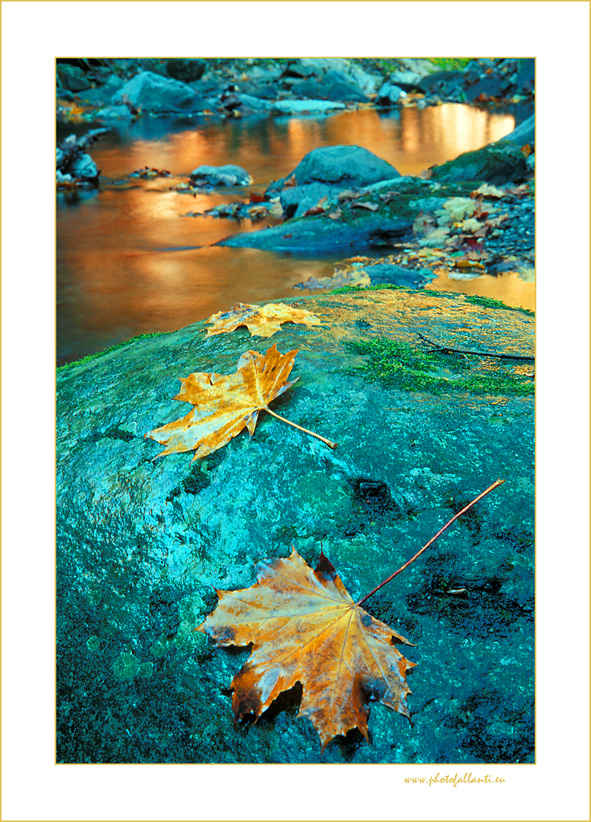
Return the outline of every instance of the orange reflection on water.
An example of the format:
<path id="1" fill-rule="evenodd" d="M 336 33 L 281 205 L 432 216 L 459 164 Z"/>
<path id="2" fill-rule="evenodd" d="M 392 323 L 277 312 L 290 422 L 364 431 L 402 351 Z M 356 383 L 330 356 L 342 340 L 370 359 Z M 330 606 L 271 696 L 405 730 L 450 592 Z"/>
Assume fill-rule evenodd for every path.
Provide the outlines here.
<path id="1" fill-rule="evenodd" d="M 168 170 L 174 175 L 188 176 L 198 165 L 223 165 L 229 163 L 240 165 L 250 173 L 255 184 L 266 184 L 287 175 L 309 151 L 317 147 L 342 144 L 363 146 L 390 163 L 402 174 L 417 174 L 431 165 L 444 162 L 467 150 L 473 150 L 508 134 L 514 127 L 514 116 L 480 110 L 464 105 L 448 103 L 424 109 L 405 108 L 386 113 L 373 110 L 347 111 L 324 117 L 266 117 L 262 119 L 228 120 L 204 125 L 200 123 L 157 139 L 150 139 L 140 136 L 122 145 L 114 135 L 103 138 L 93 150 L 93 157 L 105 176 L 119 178 L 145 166 Z"/>
<path id="2" fill-rule="evenodd" d="M 362 146 L 392 164 L 401 174 L 417 174 L 432 164 L 445 162 L 465 150 L 475 149 L 510 132 L 514 124 L 513 117 L 451 104 L 421 110 L 410 108 L 381 113 L 371 110 L 349 111 L 325 117 L 258 117 L 176 126 L 176 130 L 150 120 L 113 130 L 93 146 L 92 155 L 104 177 L 120 179 L 145 166 L 169 170 L 177 179 L 134 180 L 124 187 L 108 187 L 70 207 L 60 201 L 57 218 L 58 348 L 61 361 L 84 355 L 135 334 L 181 327 L 240 301 L 249 302 L 301 295 L 293 285 L 310 277 L 331 276 L 336 259 L 307 260 L 248 249 L 219 248 L 213 245 L 229 234 L 259 229 L 267 223 L 187 216 L 187 212 L 202 212 L 222 203 L 246 197 L 250 191 L 261 191 L 271 181 L 287 176 L 308 152 L 320 146 L 345 144 Z M 202 164 L 213 165 L 236 164 L 246 169 L 253 178 L 252 188 L 200 193 L 197 197 L 168 190 Z M 518 283 L 504 296 L 509 278 L 491 278 L 490 290 L 482 285 L 483 280 L 436 282 L 436 287 L 488 295 L 519 305 L 533 305 L 517 295 Z M 533 286 L 524 283 L 521 291 L 533 293 Z"/>

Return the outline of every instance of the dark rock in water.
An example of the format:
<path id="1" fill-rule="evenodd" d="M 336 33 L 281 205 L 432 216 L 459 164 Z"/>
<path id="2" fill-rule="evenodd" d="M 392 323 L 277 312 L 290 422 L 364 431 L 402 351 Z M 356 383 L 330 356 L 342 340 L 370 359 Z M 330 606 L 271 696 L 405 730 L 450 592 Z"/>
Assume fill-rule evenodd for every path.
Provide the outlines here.
<path id="1" fill-rule="evenodd" d="M 87 102 L 93 105 L 103 105 L 108 106 L 112 98 L 114 93 L 118 91 L 124 84 L 123 80 L 115 75 L 111 75 L 105 84 L 96 88 L 87 90 L 80 94 L 80 98 L 83 102 Z"/>
<path id="2" fill-rule="evenodd" d="M 453 70 L 448 70 L 444 71 L 438 71 L 421 78 L 417 86 L 425 93 L 435 92 L 439 89 L 449 85 L 453 81 L 454 83 L 461 82 L 463 75 L 463 71 Z"/>
<path id="3" fill-rule="evenodd" d="M 508 182 L 520 182 L 529 173 L 525 157 L 518 147 L 510 143 L 498 142 L 472 152 L 466 152 L 455 159 L 432 169 L 431 174 L 431 179 L 439 182 L 454 183 L 464 181 L 483 181 L 495 184 L 500 184 Z"/>
<path id="4" fill-rule="evenodd" d="M 335 196 L 339 191 L 348 188 L 363 187 L 386 180 L 400 178 L 398 171 L 388 163 L 365 149 L 357 146 L 330 146 L 312 150 L 302 160 L 290 175 L 280 180 L 272 182 L 267 189 L 267 196 L 274 196 L 279 193 L 286 216 L 300 216 L 324 198 Z"/>
<path id="5" fill-rule="evenodd" d="M 321 183 L 311 183 L 300 186 L 288 187 L 283 189 L 280 194 L 280 200 L 283 211 L 286 218 L 298 217 L 303 215 L 307 210 L 316 206 L 324 199 L 337 195 L 341 189 L 335 186 L 332 186 Z"/>
<path id="6" fill-rule="evenodd" d="M 370 278 L 372 285 L 384 285 L 391 284 L 411 288 L 415 288 L 423 286 L 437 276 L 429 269 L 411 269 L 393 264 L 376 262 L 374 264 L 365 266 L 360 270 L 365 271 Z"/>
<path id="7" fill-rule="evenodd" d="M 64 184 L 75 183 L 79 185 L 99 186 L 99 171 L 91 156 L 85 153 L 85 149 L 103 134 L 109 132 L 108 128 L 92 129 L 78 139 L 74 134 L 68 136 L 61 144 L 56 147 L 56 180 L 58 184 Z"/>
<path id="8" fill-rule="evenodd" d="M 86 73 L 79 67 L 67 64 L 60 64 L 56 67 L 57 78 L 60 85 L 64 88 L 72 92 L 77 92 L 91 88 L 92 84 L 91 80 L 87 77 Z"/>
<path id="9" fill-rule="evenodd" d="M 59 99 L 71 102 L 75 101 L 75 96 L 73 92 L 63 88 L 64 87 L 56 86 L 56 97 Z"/>
<path id="10" fill-rule="evenodd" d="M 304 99 L 302 100 L 281 99 L 273 102 L 271 109 L 275 114 L 300 114 L 305 115 L 322 114 L 339 109 L 345 109 L 345 104 L 337 101 Z"/>
<path id="11" fill-rule="evenodd" d="M 516 81 L 517 90 L 522 93 L 531 92 L 535 87 L 535 60 L 531 58 L 522 58 L 517 61 L 518 65 L 515 83 Z"/>
<path id="12" fill-rule="evenodd" d="M 131 120 L 133 116 L 128 106 L 122 105 L 110 106 L 97 110 L 95 116 L 97 120 L 107 121 L 114 120 Z"/>
<path id="13" fill-rule="evenodd" d="M 468 86 L 465 91 L 466 99 L 469 103 L 480 99 L 497 98 L 501 98 L 505 96 L 509 90 L 509 81 L 505 78 L 501 76 L 489 75 L 485 75 L 473 84 Z"/>
<path id="14" fill-rule="evenodd" d="M 210 186 L 215 188 L 220 187 L 245 186 L 252 182 L 251 176 L 242 168 L 236 165 L 228 164 L 223 166 L 218 167 L 203 165 L 195 169 L 190 176 L 192 184 L 196 186 Z"/>
<path id="15" fill-rule="evenodd" d="M 412 230 L 412 221 L 373 214 L 352 222 L 331 219 L 326 213 L 311 217 L 296 218 L 280 225 L 262 229 L 257 231 L 233 235 L 223 240 L 218 244 L 223 246 L 256 248 L 300 255 L 329 255 L 337 251 L 346 254 L 350 251 L 358 251 L 380 246 L 406 235 Z"/>
<path id="16" fill-rule="evenodd" d="M 166 70 L 169 76 L 174 79 L 186 83 L 190 83 L 200 80 L 205 72 L 207 65 L 205 60 L 198 58 L 179 59 L 175 58 L 167 61 L 166 66 Z"/>
<path id="17" fill-rule="evenodd" d="M 255 111 L 271 111 L 273 104 L 271 101 L 258 96 L 254 96 L 249 93 L 240 93 L 238 96 L 242 106 Z"/>
<path id="18" fill-rule="evenodd" d="M 535 115 L 533 115 L 517 126 L 511 133 L 507 135 L 498 142 L 501 143 L 507 141 L 511 142 L 521 147 L 528 144 L 532 147 L 535 143 Z"/>
<path id="19" fill-rule="evenodd" d="M 206 106 L 204 99 L 186 84 L 154 73 L 145 71 L 136 76 L 117 91 L 111 100 L 114 105 L 119 105 L 127 99 L 135 108 L 154 113 L 177 112 L 189 112 L 202 111 Z"/>
<path id="20" fill-rule="evenodd" d="M 366 149 L 359 146 L 341 145 L 318 148 L 310 151 L 287 177 L 272 183 L 268 188 L 267 192 L 276 192 L 283 189 L 286 182 L 293 176 L 297 185 L 321 182 L 345 188 L 354 187 L 363 187 L 382 181 L 400 177 L 399 172 L 387 162 Z"/>
<path id="21" fill-rule="evenodd" d="M 74 161 L 71 166 L 71 172 L 74 177 L 91 181 L 95 180 L 99 175 L 98 169 L 95 163 L 88 154 L 80 154 Z"/>
<path id="22" fill-rule="evenodd" d="M 332 77 L 329 75 L 337 73 L 328 72 L 322 80 L 309 79 L 300 81 L 292 85 L 291 90 L 298 97 L 322 99 L 344 102 L 368 102 L 369 98 L 353 83 L 338 77 Z"/>
<path id="23" fill-rule="evenodd" d="M 473 367 L 463 358 L 437 355 L 425 365 L 415 344 L 418 331 L 447 345 L 471 340 L 481 348 L 530 353 L 535 320 L 519 311 L 484 308 L 455 295 L 389 290 L 322 296 L 295 302 L 321 316 L 325 329 L 288 324 L 270 340 L 252 339 L 245 330 L 206 339 L 203 323 L 138 341 L 58 372 L 57 379 L 57 762 L 172 762 L 372 762 L 475 763 L 533 761 L 533 603 L 534 400 L 506 393 L 501 375 L 515 368 L 496 363 L 497 382 L 483 393 L 453 390 L 452 382 Z M 369 719 L 371 746 L 354 733 L 330 742 L 324 751 L 309 721 L 297 718 L 297 700 L 274 707 L 249 729 L 234 726 L 228 686 L 249 653 L 216 648 L 195 629 L 216 605 L 215 588 L 231 590 L 253 585 L 258 561 L 290 555 L 292 545 L 313 566 L 323 550 L 357 600 L 404 562 L 456 512 L 500 475 L 508 480 L 452 527 L 444 539 L 363 607 L 417 644 L 405 654 L 418 664 L 411 677 L 413 726 L 398 714 L 375 704 Z M 293 375 L 300 380 L 272 405 L 276 412 L 339 443 L 335 451 L 261 411 L 253 437 L 244 432 L 207 458 L 192 463 L 190 452 L 157 459 L 160 447 L 143 434 L 188 412 L 188 405 L 173 399 L 181 378 L 194 371 L 231 373 L 245 349 L 265 350 L 275 342 L 282 353 L 299 348 Z M 378 362 L 398 359 L 404 382 L 385 384 Z M 434 374 L 447 375 L 446 389 L 433 394 L 423 381 Z M 502 399 L 502 405 L 491 404 L 491 393 Z"/>
<path id="24" fill-rule="evenodd" d="M 461 72 L 457 70 L 436 72 L 420 79 L 418 84 L 429 102 L 440 100 L 460 102 L 482 102 L 512 100 L 515 96 L 523 98 L 531 98 L 533 90 L 533 60 L 524 62 L 522 69 L 518 68 L 521 61 L 513 59 L 491 59 L 485 58 L 471 61 Z"/>
<path id="25" fill-rule="evenodd" d="M 387 83 L 379 89 L 375 102 L 378 106 L 392 106 L 399 102 L 400 99 L 405 96 L 404 90 L 398 86 L 391 83 Z"/>
<path id="26" fill-rule="evenodd" d="M 420 90 L 419 83 L 424 74 L 419 74 L 418 72 L 406 70 L 400 70 L 391 73 L 389 76 L 389 83 L 399 87 L 400 88 L 405 91 L 411 91 Z"/>

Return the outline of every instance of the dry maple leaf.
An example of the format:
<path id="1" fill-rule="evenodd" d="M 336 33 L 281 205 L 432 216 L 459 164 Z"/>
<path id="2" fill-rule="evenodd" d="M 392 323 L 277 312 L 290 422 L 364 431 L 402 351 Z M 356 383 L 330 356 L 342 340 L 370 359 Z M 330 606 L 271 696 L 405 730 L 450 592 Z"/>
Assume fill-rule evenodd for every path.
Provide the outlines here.
<path id="1" fill-rule="evenodd" d="M 294 549 L 290 557 L 265 564 L 259 569 L 257 583 L 249 588 L 232 592 L 218 591 L 219 601 L 217 608 L 198 629 L 223 646 L 253 644 L 251 656 L 232 682 L 234 713 L 237 721 L 251 712 L 257 719 L 281 693 L 301 682 L 303 690 L 299 714 L 309 717 L 320 736 L 323 748 L 335 736 L 356 727 L 368 738 L 369 702 L 378 701 L 408 717 L 406 671 L 416 665 L 403 657 L 393 643 L 413 644 L 355 604 L 329 560 L 323 555 L 314 571 Z"/>
<path id="2" fill-rule="evenodd" d="M 240 303 L 228 312 L 219 312 L 213 315 L 205 322 L 213 326 L 207 329 L 207 336 L 231 332 L 244 325 L 248 328 L 252 336 L 270 337 L 279 330 L 282 323 L 290 322 L 318 326 L 322 325 L 319 318 L 307 310 L 294 308 L 282 303 L 259 306 Z"/>
<path id="3" fill-rule="evenodd" d="M 269 409 L 268 404 L 298 381 L 286 382 L 292 369 L 298 350 L 293 350 L 282 355 L 274 344 L 264 355 L 256 351 L 247 351 L 239 359 L 236 372 L 227 376 L 214 373 L 196 372 L 181 380 L 181 388 L 175 398 L 194 405 L 186 416 L 147 433 L 144 437 L 153 439 L 165 446 L 159 457 L 174 453 L 196 450 L 193 460 L 207 456 L 225 445 L 246 427 L 252 437 L 256 427 L 259 411 L 264 409 L 274 416 L 295 427 L 320 439 L 333 449 L 336 444 L 285 419 Z"/>

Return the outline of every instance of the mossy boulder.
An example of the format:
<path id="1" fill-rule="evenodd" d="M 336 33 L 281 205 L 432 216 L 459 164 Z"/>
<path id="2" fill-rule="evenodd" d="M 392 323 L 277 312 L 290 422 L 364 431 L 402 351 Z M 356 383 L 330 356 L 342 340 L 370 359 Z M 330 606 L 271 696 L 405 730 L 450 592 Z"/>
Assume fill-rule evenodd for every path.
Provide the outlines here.
<path id="1" fill-rule="evenodd" d="M 453 160 L 431 169 L 431 179 L 443 183 L 458 183 L 466 181 L 488 182 L 494 184 L 501 184 L 511 182 L 521 182 L 528 173 L 526 158 L 519 148 L 514 144 L 506 142 L 497 142 L 477 150 L 463 153 Z"/>
<path id="2" fill-rule="evenodd" d="M 270 339 L 252 339 L 245 330 L 206 338 L 202 322 L 169 334 L 145 338 L 57 372 L 57 651 L 58 762 L 532 762 L 533 752 L 533 540 L 534 462 L 533 398 L 512 393 L 510 380 L 532 381 L 518 364 L 453 361 L 441 353 L 435 361 L 420 362 L 418 332 L 451 346 L 459 341 L 511 353 L 531 353 L 534 319 L 519 311 L 473 305 L 460 296 L 390 289 L 294 300 L 322 318 L 323 329 L 289 324 Z M 366 604 L 369 611 L 417 644 L 407 656 L 419 664 L 411 677 L 413 726 L 398 714 L 373 706 L 370 719 L 371 746 L 355 731 L 331 741 L 323 753 L 311 723 L 297 717 L 297 692 L 285 697 L 252 727 L 234 726 L 227 688 L 249 652 L 217 649 L 195 629 L 216 604 L 215 589 L 236 589 L 254 584 L 256 561 L 289 555 L 293 546 L 312 565 L 324 550 L 353 596 L 358 599 L 411 556 L 448 518 L 499 476 L 507 482 L 456 523 L 428 554 Z M 278 413 L 339 443 L 335 451 L 263 412 L 252 439 L 244 431 L 221 450 L 192 464 L 190 452 L 158 458 L 160 447 L 144 433 L 185 413 L 187 405 L 173 399 L 181 378 L 194 371 L 230 373 L 246 349 L 265 350 L 274 343 L 282 353 L 299 348 L 293 375 L 300 380 L 272 405 Z M 408 371 L 405 384 L 388 382 L 360 345 L 380 344 L 398 342 L 400 366 Z M 494 387 L 451 385 L 466 376 L 460 366 L 478 373 L 493 368 L 498 379 Z M 421 374 L 444 381 L 434 393 Z"/>
<path id="3" fill-rule="evenodd" d="M 354 198 L 340 198 L 340 187 L 314 183 L 284 189 L 281 193 L 282 202 L 294 209 L 318 203 L 323 194 L 328 194 L 328 200 L 323 203 L 324 213 L 298 216 L 272 227 L 233 235 L 220 241 L 221 246 L 247 247 L 293 254 L 313 254 L 317 256 L 339 252 L 345 255 L 373 248 L 383 247 L 411 232 L 414 219 L 421 213 L 437 211 L 449 197 L 467 196 L 475 186 L 463 183 L 442 185 L 415 177 L 399 176 L 368 185 L 356 191 Z"/>

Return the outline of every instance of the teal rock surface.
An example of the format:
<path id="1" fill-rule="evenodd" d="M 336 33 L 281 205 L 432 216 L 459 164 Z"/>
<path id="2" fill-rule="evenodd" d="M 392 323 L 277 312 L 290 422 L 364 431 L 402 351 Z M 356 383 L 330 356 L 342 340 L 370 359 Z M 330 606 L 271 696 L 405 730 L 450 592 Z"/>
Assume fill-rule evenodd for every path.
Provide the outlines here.
<path id="1" fill-rule="evenodd" d="M 475 305 L 460 296 L 401 290 L 369 290 L 293 301 L 320 316 L 324 329 L 288 324 L 270 339 L 251 338 L 246 330 L 206 338 L 202 322 L 169 334 L 142 339 L 57 372 L 57 761 L 62 762 L 240 762 L 244 763 L 439 762 L 520 762 L 533 760 L 534 614 L 534 400 L 514 393 L 514 381 L 532 382 L 523 364 L 439 355 L 424 361 L 417 349 L 419 332 L 445 343 L 530 354 L 535 320 L 521 311 Z M 291 554 L 292 546 L 313 566 L 323 550 L 356 600 L 406 561 L 457 511 L 500 476 L 507 481 L 453 526 L 423 557 L 366 603 L 367 610 L 415 643 L 406 655 L 417 664 L 409 678 L 412 722 L 380 705 L 371 707 L 369 745 L 356 730 L 331 741 L 324 751 L 309 720 L 297 717 L 298 688 L 281 698 L 253 725 L 233 723 L 229 684 L 248 656 L 248 649 L 221 650 L 195 629 L 216 606 L 216 591 L 252 586 L 257 562 Z M 244 432 L 209 457 L 192 463 L 190 452 L 157 458 L 161 447 L 144 434 L 187 413 L 188 405 L 173 399 L 181 378 L 194 371 L 231 373 L 244 350 L 263 351 L 275 343 L 281 352 L 299 349 L 292 375 L 299 381 L 272 404 L 275 412 L 338 443 L 336 451 L 262 411 L 253 437 Z M 397 343 L 397 365 L 406 372 L 406 381 L 391 381 L 391 364 L 367 354 L 387 344 Z M 437 392 L 425 390 L 425 376 L 442 382 Z"/>

